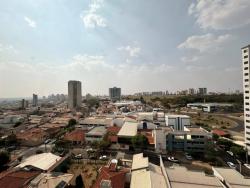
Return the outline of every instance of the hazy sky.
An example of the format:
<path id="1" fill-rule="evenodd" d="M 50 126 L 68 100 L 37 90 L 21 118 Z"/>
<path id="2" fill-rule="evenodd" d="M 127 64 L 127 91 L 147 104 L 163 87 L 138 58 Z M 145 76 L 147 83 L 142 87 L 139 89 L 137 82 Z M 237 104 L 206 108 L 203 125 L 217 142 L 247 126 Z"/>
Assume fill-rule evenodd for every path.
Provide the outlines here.
<path id="1" fill-rule="evenodd" d="M 73 79 L 82 81 L 83 94 L 87 93 L 96 94 L 108 94 L 108 88 L 114 86 L 121 87 L 123 94 L 145 91 L 167 90 L 171 91 L 190 88 L 207 87 L 209 91 L 228 91 L 242 88 L 241 57 L 241 52 L 240 48 L 250 43 L 250 0 L 102 0 L 0 0 L 0 97 L 16 97 L 29 96 L 37 92 L 40 96 L 55 93 L 67 93 L 67 81 Z"/>

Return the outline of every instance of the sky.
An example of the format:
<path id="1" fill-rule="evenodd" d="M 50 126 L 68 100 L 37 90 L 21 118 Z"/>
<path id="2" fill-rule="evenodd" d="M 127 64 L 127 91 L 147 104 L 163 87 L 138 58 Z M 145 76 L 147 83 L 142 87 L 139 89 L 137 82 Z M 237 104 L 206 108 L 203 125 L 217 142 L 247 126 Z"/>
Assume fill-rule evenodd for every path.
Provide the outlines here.
<path id="1" fill-rule="evenodd" d="M 131 0 L 15 0 L 0 0 L 0 98 L 21 97 L 28 97 L 35 93 L 42 97 L 54 93 L 67 93 L 67 80 L 81 80 L 83 94 L 90 93 L 96 95 L 108 94 L 108 88 L 115 86 L 122 88 L 122 94 L 131 94 L 144 91 L 173 91 L 191 88 L 207 87 L 209 91 L 225 91 L 242 90 L 242 81 L 241 48 L 250 43 L 250 0 Z"/>

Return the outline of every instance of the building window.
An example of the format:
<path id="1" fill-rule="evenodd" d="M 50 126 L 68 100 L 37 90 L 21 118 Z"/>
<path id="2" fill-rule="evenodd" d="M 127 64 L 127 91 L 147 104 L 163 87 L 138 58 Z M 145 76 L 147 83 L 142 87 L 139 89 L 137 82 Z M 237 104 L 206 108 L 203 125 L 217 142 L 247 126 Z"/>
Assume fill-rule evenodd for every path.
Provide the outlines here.
<path id="1" fill-rule="evenodd" d="M 247 111 L 249 111 L 249 108 L 244 109 Z"/>
<path id="2" fill-rule="evenodd" d="M 248 89 L 247 91 L 246 89 L 245 93 L 249 93 Z"/>
<path id="3" fill-rule="evenodd" d="M 246 73 L 245 72 L 244 76 L 248 76 L 250 74 Z"/>
<path id="4" fill-rule="evenodd" d="M 248 79 L 243 80 L 246 82 L 247 82 L 250 80 Z"/>
<path id="5" fill-rule="evenodd" d="M 242 52 L 246 53 L 247 51 L 247 49 L 246 49 Z"/>
<path id="6" fill-rule="evenodd" d="M 244 58 L 248 58 L 248 55 L 247 55 L 245 56 L 244 57 Z"/>
<path id="7" fill-rule="evenodd" d="M 245 65 L 248 64 L 248 61 L 245 61 L 244 63 Z"/>
<path id="8" fill-rule="evenodd" d="M 245 105 L 249 105 L 249 102 L 246 102 Z"/>
<path id="9" fill-rule="evenodd" d="M 250 120 L 246 120 L 247 123 L 250 123 Z"/>
<path id="10" fill-rule="evenodd" d="M 246 95 L 245 99 L 249 99 L 248 95 L 247 97 Z"/>
<path id="11" fill-rule="evenodd" d="M 244 67 L 244 70 L 248 70 L 248 67 Z"/>

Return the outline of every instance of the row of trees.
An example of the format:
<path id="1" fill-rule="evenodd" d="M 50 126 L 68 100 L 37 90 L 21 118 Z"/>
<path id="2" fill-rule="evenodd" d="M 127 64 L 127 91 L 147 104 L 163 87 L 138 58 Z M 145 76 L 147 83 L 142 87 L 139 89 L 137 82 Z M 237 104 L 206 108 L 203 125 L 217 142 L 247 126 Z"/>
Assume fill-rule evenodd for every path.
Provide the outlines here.
<path id="1" fill-rule="evenodd" d="M 243 96 L 241 95 L 229 95 L 223 94 L 221 95 L 216 95 L 194 96 L 183 96 L 165 97 L 162 98 L 158 97 L 151 98 L 152 103 L 153 102 L 160 101 L 162 105 L 166 108 L 170 108 L 170 105 L 177 105 L 181 107 L 181 106 L 185 106 L 189 103 L 193 103 L 204 102 L 204 100 L 207 102 L 229 103 L 232 103 L 236 105 L 236 107 L 238 106 L 242 106 L 243 104 Z"/>

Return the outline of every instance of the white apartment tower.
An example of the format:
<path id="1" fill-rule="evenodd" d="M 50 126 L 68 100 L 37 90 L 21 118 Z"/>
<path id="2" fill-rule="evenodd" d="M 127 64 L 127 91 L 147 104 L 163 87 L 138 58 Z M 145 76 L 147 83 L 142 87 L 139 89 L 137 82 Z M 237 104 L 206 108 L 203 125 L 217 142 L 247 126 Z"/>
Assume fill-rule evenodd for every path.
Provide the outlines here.
<path id="1" fill-rule="evenodd" d="M 81 83 L 80 81 L 76 81 L 72 80 L 68 82 L 68 108 L 73 109 L 77 108 L 81 106 L 82 98 Z"/>
<path id="2" fill-rule="evenodd" d="M 244 101 L 244 116 L 245 134 L 245 140 L 246 146 L 248 153 L 249 156 L 250 154 L 250 92 L 250 85 L 249 87 L 250 81 L 250 63 L 249 61 L 250 45 L 247 46 L 242 48 L 242 54 L 243 72 L 243 83 Z"/>

